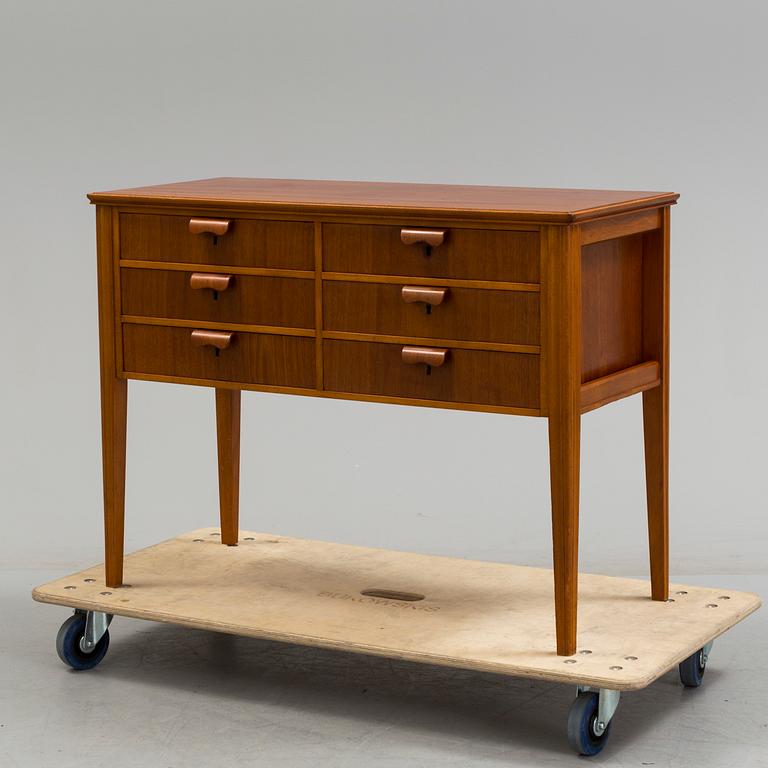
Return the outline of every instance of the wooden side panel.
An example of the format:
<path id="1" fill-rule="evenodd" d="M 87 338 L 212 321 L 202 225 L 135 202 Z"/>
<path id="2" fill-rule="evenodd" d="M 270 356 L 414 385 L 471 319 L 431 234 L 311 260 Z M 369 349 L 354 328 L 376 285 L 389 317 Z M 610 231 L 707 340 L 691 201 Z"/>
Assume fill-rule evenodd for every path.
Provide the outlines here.
<path id="1" fill-rule="evenodd" d="M 597 379 L 593 379 L 581 387 L 581 405 L 583 413 L 627 396 L 647 390 L 659 385 L 659 363 L 655 361 L 649 361 Z"/>
<path id="2" fill-rule="evenodd" d="M 581 227 L 581 242 L 583 246 L 598 242 L 648 231 L 660 229 L 662 225 L 662 209 L 651 209 L 642 211 L 611 216 L 584 223 Z"/>
<path id="3" fill-rule="evenodd" d="M 642 281 L 643 257 L 643 235 L 633 235 L 590 245 L 582 248 L 581 264 L 583 345 L 582 350 L 582 381 L 586 382 L 643 362 Z"/>

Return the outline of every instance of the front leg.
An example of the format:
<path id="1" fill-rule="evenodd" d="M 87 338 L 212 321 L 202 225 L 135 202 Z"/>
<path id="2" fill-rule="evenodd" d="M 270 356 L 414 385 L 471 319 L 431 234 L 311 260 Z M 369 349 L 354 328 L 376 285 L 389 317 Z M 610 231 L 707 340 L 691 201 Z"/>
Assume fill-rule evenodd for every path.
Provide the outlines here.
<path id="1" fill-rule="evenodd" d="M 241 392 L 237 390 L 220 389 L 216 388 L 216 413 L 220 514 L 221 536 L 222 544 L 237 545 L 239 533 L 239 492 Z"/>
<path id="2" fill-rule="evenodd" d="M 551 498 L 555 608 L 557 645 L 557 654 L 567 656 L 574 654 L 576 650 L 577 621 L 578 576 L 579 479 L 580 469 L 580 415 L 577 411 L 560 409 L 555 413 L 551 412 L 548 420 L 549 437 Z"/>
<path id="3" fill-rule="evenodd" d="M 576 652 L 577 625 L 579 497 L 582 345 L 581 280 L 581 252 L 578 228 L 570 226 L 551 226 L 542 229 L 542 276 L 541 280 L 542 324 L 542 394 L 548 418 L 556 633 L 558 655 L 570 656 Z"/>
<path id="4" fill-rule="evenodd" d="M 109 369 L 102 370 L 101 391 L 103 491 L 103 499 L 105 546 L 105 586 L 116 588 L 122 586 L 123 576 L 126 450 L 127 405 L 127 380 L 115 377 Z"/>

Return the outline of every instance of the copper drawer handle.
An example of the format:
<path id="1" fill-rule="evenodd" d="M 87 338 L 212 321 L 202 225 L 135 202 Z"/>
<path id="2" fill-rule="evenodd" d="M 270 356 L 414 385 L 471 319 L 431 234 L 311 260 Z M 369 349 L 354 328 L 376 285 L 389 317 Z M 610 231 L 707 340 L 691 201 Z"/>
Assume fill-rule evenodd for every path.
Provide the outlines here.
<path id="1" fill-rule="evenodd" d="M 424 303 L 431 306 L 438 306 L 444 301 L 448 293 L 448 288 L 438 288 L 422 286 L 403 286 L 401 292 L 402 300 L 406 303 Z"/>
<path id="2" fill-rule="evenodd" d="M 404 346 L 401 353 L 402 362 L 410 365 L 421 364 L 425 364 L 432 367 L 438 367 L 443 365 L 446 361 L 450 350 L 444 349 L 424 347 Z"/>
<path id="3" fill-rule="evenodd" d="M 191 289 L 209 289 L 215 292 L 221 292 L 226 290 L 232 285 L 233 279 L 232 275 L 208 273 L 191 273 L 189 281 L 189 285 Z"/>
<path id="4" fill-rule="evenodd" d="M 234 337 L 234 332 L 228 332 L 201 330 L 193 330 L 191 333 L 191 341 L 193 345 L 198 347 L 211 346 L 218 350 L 222 350 L 229 347 Z"/>
<path id="5" fill-rule="evenodd" d="M 435 247 L 440 245 L 444 242 L 446 231 L 437 229 L 421 229 L 403 228 L 400 233 L 402 244 L 409 245 L 413 245 L 422 243 L 430 247 Z"/>
<path id="6" fill-rule="evenodd" d="M 230 226 L 230 220 L 218 219 L 196 218 L 189 219 L 189 231 L 193 234 L 210 234 L 216 236 L 220 236 L 226 234 Z"/>

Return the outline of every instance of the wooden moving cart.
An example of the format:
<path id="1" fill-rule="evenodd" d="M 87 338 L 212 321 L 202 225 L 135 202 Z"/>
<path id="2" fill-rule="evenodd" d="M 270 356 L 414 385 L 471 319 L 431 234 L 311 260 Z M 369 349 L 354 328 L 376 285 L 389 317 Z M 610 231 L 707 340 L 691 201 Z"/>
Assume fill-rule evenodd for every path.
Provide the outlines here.
<path id="1" fill-rule="evenodd" d="M 36 588 L 34 599 L 75 608 L 56 639 L 60 657 L 76 670 L 94 667 L 106 654 L 111 617 L 124 615 L 225 632 L 576 684 L 579 690 L 568 720 L 568 740 L 581 754 L 597 754 L 605 743 L 621 691 L 645 687 L 677 664 L 684 685 L 699 686 L 713 639 L 761 605 L 753 594 L 668 584 L 668 401 L 669 211 L 676 194 L 243 179 L 214 179 L 89 195 L 97 208 L 105 522 L 105 564 Z M 554 570 L 416 555 L 239 531 L 240 393 L 242 389 L 536 416 L 549 419 Z M 215 387 L 216 392 L 221 528 L 196 531 L 123 557 L 127 380 L 132 378 Z M 579 434 L 581 414 L 639 391 L 643 393 L 651 585 L 644 582 L 578 573 Z M 577 639 L 577 595 L 582 625 Z"/>

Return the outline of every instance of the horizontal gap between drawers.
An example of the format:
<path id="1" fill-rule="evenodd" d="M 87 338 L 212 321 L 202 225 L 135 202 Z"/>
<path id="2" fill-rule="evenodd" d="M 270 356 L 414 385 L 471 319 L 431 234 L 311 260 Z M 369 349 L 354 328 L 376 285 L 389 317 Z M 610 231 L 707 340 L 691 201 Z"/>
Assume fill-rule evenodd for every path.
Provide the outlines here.
<path id="1" fill-rule="evenodd" d="M 457 279 L 434 277 L 423 278 L 425 277 L 333 272 L 322 272 L 322 280 L 374 283 L 425 285 L 432 286 L 436 285 L 461 288 L 467 288 L 529 292 L 540 292 L 540 285 L 535 283 L 507 282 L 499 282 L 480 280 Z"/>
<path id="2" fill-rule="evenodd" d="M 155 374 L 144 374 L 124 370 L 122 377 L 136 380 L 153 381 L 238 390 L 288 394 L 335 399 L 436 408 L 530 416 L 541 416 L 540 409 L 506 406 L 487 405 L 483 404 L 419 399 L 390 396 L 329 391 L 259 384 L 255 384 Z"/>
<path id="3" fill-rule="evenodd" d="M 192 320 L 130 315 L 122 315 L 120 319 L 124 323 L 160 326 L 175 327 L 238 331 L 244 332 L 305 337 L 315 337 L 315 329 L 306 329 L 278 326 L 255 325 L 231 323 L 224 323 L 202 320 Z"/>
<path id="4" fill-rule="evenodd" d="M 321 331 L 320 336 L 326 339 L 395 344 L 412 344 L 422 346 L 440 346 L 472 350 L 493 351 L 528 354 L 540 354 L 541 348 L 537 345 L 530 345 L 444 339 L 333 331 Z M 130 315 L 123 315 L 119 318 L 124 323 L 187 328 L 209 328 L 215 330 L 227 330 L 256 333 L 309 337 L 316 337 L 315 331 L 311 329 L 302 329 L 289 327 L 256 325 L 217 322 Z"/>
<path id="5" fill-rule="evenodd" d="M 168 262 L 141 260 L 120 260 L 119 264 L 121 268 L 200 272 L 237 274 L 259 276 L 283 277 L 305 279 L 315 279 L 315 273 L 312 271 L 285 269 L 249 267 L 243 267 L 228 265 L 218 265 L 191 263 Z"/>
<path id="6" fill-rule="evenodd" d="M 427 285 L 437 284 L 452 287 L 461 287 L 485 290 L 502 290 L 526 292 L 540 292 L 540 285 L 535 283 L 510 282 L 443 278 L 433 277 L 426 278 L 413 276 L 323 272 L 321 276 L 323 280 L 375 283 Z M 248 267 L 194 263 L 165 262 L 150 260 L 124 260 L 119 261 L 120 268 L 200 272 L 241 274 L 246 275 L 282 277 L 305 279 L 315 279 L 315 272 L 302 270 Z"/>
<path id="7" fill-rule="evenodd" d="M 393 336 L 376 334 L 334 331 L 328 331 L 322 330 L 323 339 L 399 344 L 412 344 L 422 346 L 439 346 L 473 350 L 493 351 L 532 354 L 540 354 L 541 348 L 537 345 L 513 344 L 509 343 L 477 342 L 462 340 L 453 340 L 419 337 Z"/>

